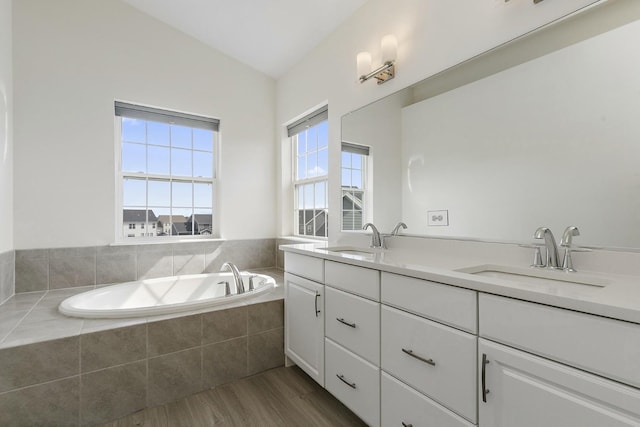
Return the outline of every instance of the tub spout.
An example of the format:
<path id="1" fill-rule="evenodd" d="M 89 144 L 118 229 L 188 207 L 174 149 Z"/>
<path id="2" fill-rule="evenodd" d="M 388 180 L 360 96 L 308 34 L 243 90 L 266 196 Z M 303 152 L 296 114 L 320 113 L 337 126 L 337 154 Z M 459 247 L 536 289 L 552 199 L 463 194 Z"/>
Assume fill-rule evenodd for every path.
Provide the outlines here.
<path id="1" fill-rule="evenodd" d="M 222 266 L 220 272 L 227 271 L 227 270 L 232 272 L 234 280 L 236 286 L 237 294 L 241 294 L 245 292 L 243 280 L 241 275 L 237 267 L 233 263 L 229 262 L 225 262 Z"/>

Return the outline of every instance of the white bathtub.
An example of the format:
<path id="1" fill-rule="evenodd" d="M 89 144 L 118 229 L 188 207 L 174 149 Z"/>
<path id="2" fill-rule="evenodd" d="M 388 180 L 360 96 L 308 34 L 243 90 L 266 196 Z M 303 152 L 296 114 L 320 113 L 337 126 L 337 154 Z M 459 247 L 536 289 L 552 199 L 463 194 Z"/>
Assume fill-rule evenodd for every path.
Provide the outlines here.
<path id="1" fill-rule="evenodd" d="M 232 273 L 220 273 L 189 275 L 143 280 L 108 286 L 81 293 L 65 299 L 59 306 L 59 311 L 64 315 L 86 318 L 114 318 L 139 317 L 173 313 L 200 309 L 249 298 L 274 288 L 275 280 L 269 276 L 242 272 L 245 290 L 244 294 L 237 294 Z M 249 276 L 254 276 L 254 291 L 249 291 Z M 229 283 L 231 294 L 226 296 L 225 286 L 224 281 Z"/>

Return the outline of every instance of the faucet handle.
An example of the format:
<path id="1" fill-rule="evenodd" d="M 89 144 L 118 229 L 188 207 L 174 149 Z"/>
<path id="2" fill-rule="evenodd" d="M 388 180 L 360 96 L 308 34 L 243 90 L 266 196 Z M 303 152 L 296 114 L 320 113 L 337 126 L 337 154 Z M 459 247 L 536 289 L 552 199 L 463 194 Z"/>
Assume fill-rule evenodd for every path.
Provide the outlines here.
<path id="1" fill-rule="evenodd" d="M 254 284 L 254 279 L 258 277 L 257 275 L 251 275 L 249 278 L 249 291 L 253 291 L 255 289 Z"/>
<path id="2" fill-rule="evenodd" d="M 230 286 L 228 281 L 221 281 L 217 283 L 220 284 L 224 284 L 225 286 L 225 296 L 227 296 L 231 295 L 231 293 Z"/>
<path id="3" fill-rule="evenodd" d="M 572 237 L 581 235 L 577 227 L 573 226 L 570 226 L 565 229 L 560 244 L 563 247 L 571 247 L 572 243 Z"/>
<path id="4" fill-rule="evenodd" d="M 540 246 L 536 246 L 535 248 L 533 262 L 530 267 L 545 267 L 545 265 L 543 262 L 541 253 Z"/>
<path id="5" fill-rule="evenodd" d="M 529 266 L 532 267 L 537 268 L 541 267 L 545 267 L 545 265 L 543 261 L 541 251 L 541 247 L 543 247 L 543 245 L 533 243 L 535 244 L 521 244 L 518 246 L 525 248 L 534 249 L 533 263 Z"/>

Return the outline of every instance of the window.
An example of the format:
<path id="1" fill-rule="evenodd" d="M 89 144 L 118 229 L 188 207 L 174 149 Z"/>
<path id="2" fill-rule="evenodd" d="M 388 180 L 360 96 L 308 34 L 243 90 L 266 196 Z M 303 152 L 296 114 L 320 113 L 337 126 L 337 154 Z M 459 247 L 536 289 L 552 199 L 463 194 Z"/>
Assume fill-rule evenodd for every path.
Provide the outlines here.
<path id="1" fill-rule="evenodd" d="M 341 164 L 342 209 L 342 230 L 352 231 L 362 229 L 365 219 L 366 170 L 367 158 L 369 154 L 369 147 L 344 142 L 342 143 Z"/>
<path id="2" fill-rule="evenodd" d="M 309 237 L 328 237 L 328 231 L 328 114 L 328 110 L 326 106 L 287 127 L 292 141 L 294 163 L 294 175 L 293 179 L 294 189 L 294 234 Z"/>
<path id="3" fill-rule="evenodd" d="M 133 237 L 126 231 L 140 227 L 154 232 L 141 233 L 139 237 L 211 235 L 213 228 L 215 180 L 216 173 L 214 165 L 217 153 L 217 138 L 219 120 L 135 105 L 115 102 L 115 113 L 119 130 L 121 207 L 123 229 L 122 236 Z M 198 222 L 207 224 L 206 233 L 198 227 Z"/>

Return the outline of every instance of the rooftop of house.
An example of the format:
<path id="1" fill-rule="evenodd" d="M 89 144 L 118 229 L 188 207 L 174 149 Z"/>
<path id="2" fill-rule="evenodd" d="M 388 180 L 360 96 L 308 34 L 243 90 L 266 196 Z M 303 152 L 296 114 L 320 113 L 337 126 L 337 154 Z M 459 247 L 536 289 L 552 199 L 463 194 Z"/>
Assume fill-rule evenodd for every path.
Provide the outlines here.
<path id="1" fill-rule="evenodd" d="M 157 219 L 159 222 L 166 223 L 183 223 L 187 222 L 187 218 L 185 216 L 181 215 L 159 215 Z"/>
<path id="2" fill-rule="evenodd" d="M 128 209 L 123 209 L 123 222 L 154 222 L 158 220 L 158 219 L 152 210 L 146 210 L 142 209 L 138 210 Z M 148 212 L 148 217 L 146 216 Z"/>

